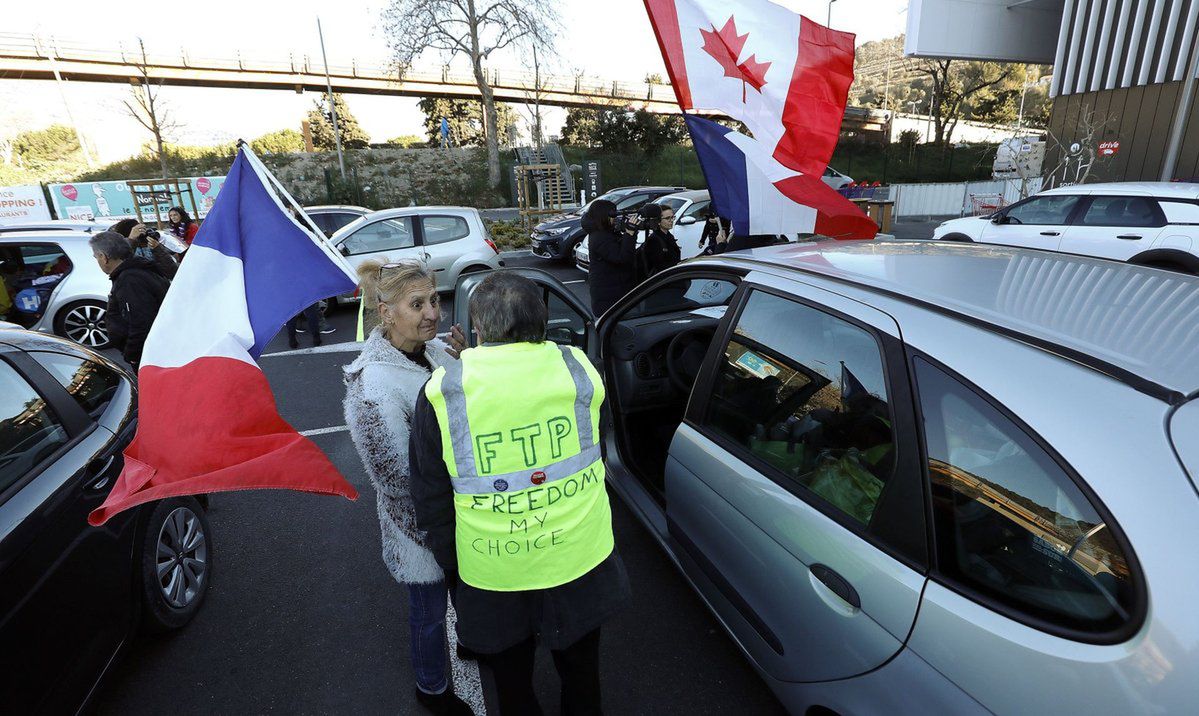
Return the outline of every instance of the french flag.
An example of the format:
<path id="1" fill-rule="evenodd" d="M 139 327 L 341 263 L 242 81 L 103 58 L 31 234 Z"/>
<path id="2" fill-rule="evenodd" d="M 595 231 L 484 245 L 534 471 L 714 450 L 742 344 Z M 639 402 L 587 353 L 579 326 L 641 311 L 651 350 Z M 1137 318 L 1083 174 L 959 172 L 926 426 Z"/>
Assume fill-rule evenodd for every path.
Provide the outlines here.
<path id="1" fill-rule="evenodd" d="M 799 173 L 784 167 L 756 140 L 709 120 L 685 114 L 685 120 L 708 186 L 713 206 L 717 214 L 729 219 L 736 235 L 792 235 L 798 233 L 813 233 L 840 239 L 871 239 L 877 234 L 877 226 L 857 206 L 825 184 L 820 177 Z"/>
<path id="2" fill-rule="evenodd" d="M 254 361 L 286 321 L 317 300 L 353 290 L 358 281 L 342 257 L 296 222 L 284 207 L 283 198 L 295 205 L 248 147 L 243 145 L 213 206 L 180 267 L 145 344 L 139 375 L 137 434 L 125 452 L 125 467 L 105 503 L 89 515 L 89 523 L 99 526 L 116 513 L 140 504 L 169 497 L 248 489 L 279 488 L 356 498 L 357 493 L 318 447 L 287 424 L 279 415 L 268 382 Z"/>

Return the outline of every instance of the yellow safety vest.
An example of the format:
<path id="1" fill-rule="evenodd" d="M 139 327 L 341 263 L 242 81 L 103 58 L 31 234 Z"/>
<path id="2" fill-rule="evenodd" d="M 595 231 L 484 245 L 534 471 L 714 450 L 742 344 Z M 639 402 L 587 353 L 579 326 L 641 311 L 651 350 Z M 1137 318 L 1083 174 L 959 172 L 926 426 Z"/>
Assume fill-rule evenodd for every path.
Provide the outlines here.
<path id="1" fill-rule="evenodd" d="M 444 461 L 452 480 L 456 514 L 456 549 L 460 578 L 469 585 L 491 591 L 519 591 L 555 587 L 584 575 L 611 554 L 614 545 L 604 469 L 599 442 L 600 408 L 605 394 L 599 374 L 580 351 L 546 342 L 476 347 L 435 371 L 424 389 L 439 423 Z"/>

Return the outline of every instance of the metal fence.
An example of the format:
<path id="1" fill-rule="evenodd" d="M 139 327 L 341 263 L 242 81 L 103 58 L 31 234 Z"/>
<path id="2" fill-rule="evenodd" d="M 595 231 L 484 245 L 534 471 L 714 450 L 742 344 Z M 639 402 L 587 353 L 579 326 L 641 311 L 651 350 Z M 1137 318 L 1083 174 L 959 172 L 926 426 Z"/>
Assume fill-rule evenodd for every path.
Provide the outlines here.
<path id="1" fill-rule="evenodd" d="M 1020 180 L 987 180 L 983 181 L 921 184 L 896 184 L 891 187 L 890 198 L 895 201 L 895 217 L 940 216 L 963 216 L 976 213 L 988 213 L 986 207 L 1007 205 L 1022 199 Z M 1028 180 L 1027 196 L 1040 192 L 1042 182 L 1039 177 Z"/>

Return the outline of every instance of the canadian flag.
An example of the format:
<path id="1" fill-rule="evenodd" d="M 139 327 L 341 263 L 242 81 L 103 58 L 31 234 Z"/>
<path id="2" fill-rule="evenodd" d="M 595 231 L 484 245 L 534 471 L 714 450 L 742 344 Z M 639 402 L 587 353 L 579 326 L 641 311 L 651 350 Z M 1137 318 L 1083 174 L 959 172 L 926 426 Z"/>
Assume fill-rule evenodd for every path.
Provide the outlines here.
<path id="1" fill-rule="evenodd" d="M 821 178 L 838 141 L 849 87 L 853 82 L 854 35 L 830 29 L 766 0 L 644 0 L 681 109 L 717 111 L 744 123 L 759 146 L 749 153 L 770 158 L 779 166 L 760 168 L 777 181 L 781 177 Z M 822 213 L 827 211 L 862 216 L 862 212 L 842 197 L 841 203 L 824 195 L 818 198 Z M 790 199 L 803 203 L 803 192 L 787 191 Z M 871 238 L 872 233 L 852 237 Z"/>

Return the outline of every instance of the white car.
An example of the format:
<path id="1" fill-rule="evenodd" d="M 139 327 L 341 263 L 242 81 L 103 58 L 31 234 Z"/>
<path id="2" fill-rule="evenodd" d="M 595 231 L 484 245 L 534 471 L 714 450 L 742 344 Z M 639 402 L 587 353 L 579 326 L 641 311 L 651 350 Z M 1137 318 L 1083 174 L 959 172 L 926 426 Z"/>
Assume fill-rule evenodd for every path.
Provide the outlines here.
<path id="1" fill-rule="evenodd" d="M 987 216 L 956 219 L 942 223 L 934 232 L 933 239 L 985 243 L 1041 249 L 1098 257 L 1199 274 L 1199 183 L 1129 182 L 1070 186 L 1045 191 Z"/>
<path id="2" fill-rule="evenodd" d="M 0 319 L 33 330 L 60 335 L 93 349 L 102 349 L 109 345 L 105 317 L 111 282 L 98 266 L 87 243 L 92 233 L 66 230 L 36 230 L 0 228 L 0 315 Z"/>
<path id="3" fill-rule="evenodd" d="M 489 236 L 477 209 L 464 207 L 431 206 L 388 209 L 367 214 L 338 230 L 329 241 L 356 267 L 368 259 L 383 258 L 390 261 L 415 260 L 424 262 L 434 271 L 438 291 L 452 291 L 460 275 L 502 267 L 498 249 Z M 356 294 L 339 297 L 339 302 L 358 301 Z"/>
<path id="4" fill-rule="evenodd" d="M 835 190 L 838 190 L 847 187 L 854 182 L 853 178 L 839 172 L 839 171 L 827 166 L 822 177 L 822 181 Z"/>

